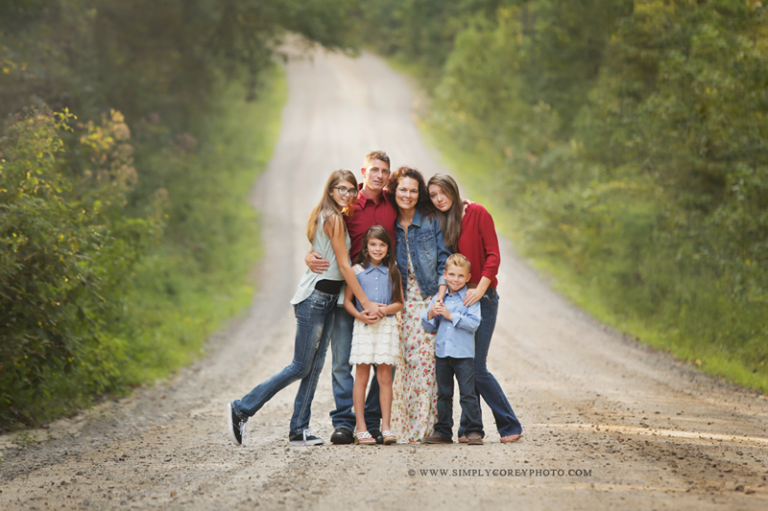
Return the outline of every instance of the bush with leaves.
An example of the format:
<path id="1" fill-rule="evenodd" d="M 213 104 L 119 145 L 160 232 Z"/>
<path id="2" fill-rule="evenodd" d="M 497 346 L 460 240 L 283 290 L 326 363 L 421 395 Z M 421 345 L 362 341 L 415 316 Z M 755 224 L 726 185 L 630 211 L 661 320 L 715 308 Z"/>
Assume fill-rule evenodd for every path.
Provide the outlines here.
<path id="1" fill-rule="evenodd" d="M 29 416 L 47 412 L 29 410 L 28 405 L 38 393 L 51 397 L 50 387 L 66 386 L 74 395 L 104 390 L 109 381 L 108 371 L 118 353 L 107 353 L 99 350 L 103 328 L 108 321 L 119 314 L 121 279 L 138 259 L 158 225 L 155 212 L 143 218 L 124 217 L 125 197 L 135 179 L 129 142 L 130 133 L 119 113 L 114 112 L 101 123 L 72 128 L 73 116 L 67 112 L 57 113 L 41 108 L 28 110 L 12 117 L 2 134 L 0 172 L 0 337 L 3 341 L 0 345 L 0 408 L 3 421 L 28 422 Z"/>

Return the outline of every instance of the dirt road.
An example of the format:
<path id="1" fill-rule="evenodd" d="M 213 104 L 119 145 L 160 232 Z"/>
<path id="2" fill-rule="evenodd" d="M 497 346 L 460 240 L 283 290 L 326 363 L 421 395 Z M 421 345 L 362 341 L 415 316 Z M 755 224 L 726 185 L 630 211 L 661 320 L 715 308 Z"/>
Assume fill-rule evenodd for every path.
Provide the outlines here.
<path id="1" fill-rule="evenodd" d="M 313 60 L 287 64 L 290 91 L 281 137 L 268 170 L 254 187 L 252 202 L 261 213 L 266 254 L 258 266 L 260 289 L 245 317 L 211 339 L 207 356 L 171 379 L 118 402 L 113 401 L 29 435 L 42 441 L 19 450 L 9 436 L 1 437 L 0 510 L 69 508 L 262 509 L 463 509 L 556 509 L 768 509 L 768 399 L 717 381 L 610 331 L 567 303 L 513 255 L 505 243 L 499 283 L 501 306 L 489 363 L 526 429 L 522 442 L 500 445 L 488 408 L 484 408 L 488 443 L 481 447 L 408 445 L 365 447 L 327 445 L 310 448 L 288 447 L 287 432 L 296 384 L 280 394 L 249 422 L 251 433 L 248 447 L 236 448 L 229 442 L 224 419 L 225 402 L 239 397 L 291 360 L 295 324 L 289 302 L 303 269 L 305 221 L 330 170 L 340 168 L 359 169 L 363 154 L 377 147 L 389 152 L 395 165 L 411 163 L 429 174 L 442 170 L 424 144 L 411 116 L 413 96 L 404 80 L 371 55 L 356 59 L 318 53 Z M 327 413 L 333 408 L 329 353 L 313 407 L 312 429 L 327 440 L 333 430 Z"/>

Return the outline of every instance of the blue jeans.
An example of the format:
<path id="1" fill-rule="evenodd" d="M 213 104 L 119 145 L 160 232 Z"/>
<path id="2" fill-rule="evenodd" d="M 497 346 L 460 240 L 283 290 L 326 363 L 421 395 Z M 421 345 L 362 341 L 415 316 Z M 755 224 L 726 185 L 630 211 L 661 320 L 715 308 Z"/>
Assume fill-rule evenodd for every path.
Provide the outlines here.
<path id="1" fill-rule="evenodd" d="M 475 333 L 475 356 L 474 360 L 475 380 L 475 387 L 478 398 L 482 397 L 491 409 L 495 419 L 497 429 L 501 437 L 522 433 L 522 427 L 503 391 L 494 376 L 488 371 L 486 363 L 489 349 L 497 317 L 499 297 L 495 289 L 489 288 L 480 300 L 482 319 L 480 324 Z M 463 412 L 458 435 L 463 437 L 468 427 L 468 423 Z"/>
<path id="2" fill-rule="evenodd" d="M 352 367 L 349 363 L 351 349 L 354 318 L 342 307 L 336 307 L 334 333 L 331 341 L 332 361 L 332 386 L 336 408 L 330 414 L 334 428 L 344 428 L 354 432 L 356 423 L 353 408 L 353 395 L 354 379 L 352 375 Z M 365 406 L 365 419 L 368 430 L 380 429 L 381 413 L 378 384 L 375 369 Z"/>
<path id="3" fill-rule="evenodd" d="M 311 414 L 311 405 L 323 366 L 328 346 L 334 327 L 334 312 L 338 295 L 333 295 L 314 290 L 308 298 L 293 307 L 297 321 L 297 328 L 293 360 L 289 365 L 260 384 L 241 399 L 233 402 L 233 407 L 236 413 L 243 418 L 251 417 L 278 392 L 297 380 L 301 381 L 294 403 L 294 410 L 290 425 L 290 435 L 300 435 L 309 425 Z"/>
<path id="4" fill-rule="evenodd" d="M 436 357 L 436 377 L 438 393 L 437 407 L 438 419 L 434 427 L 435 433 L 443 438 L 452 439 L 453 417 L 454 374 L 458 383 L 460 394 L 460 401 L 462 409 L 462 421 L 466 420 L 466 424 L 462 423 L 465 434 L 476 433 L 484 436 L 480 407 L 480 403 L 475 392 L 474 371 L 474 362 L 472 358 Z"/>

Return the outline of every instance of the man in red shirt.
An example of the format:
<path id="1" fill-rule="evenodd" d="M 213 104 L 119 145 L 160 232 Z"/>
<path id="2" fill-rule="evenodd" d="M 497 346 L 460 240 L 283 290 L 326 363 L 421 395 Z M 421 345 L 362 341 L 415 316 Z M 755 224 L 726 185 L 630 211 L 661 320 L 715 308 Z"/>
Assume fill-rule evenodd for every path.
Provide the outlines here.
<path id="1" fill-rule="evenodd" d="M 383 192 L 390 177 L 390 158 L 384 151 L 372 151 L 364 158 L 364 165 L 361 169 L 362 183 L 353 215 L 345 219 L 351 242 L 350 255 L 352 262 L 355 262 L 360 252 L 363 238 L 368 229 L 374 225 L 381 225 L 389 232 L 393 245 L 395 241 L 395 223 L 398 211 Z M 353 433 L 355 426 L 352 395 L 354 382 L 349 361 L 351 347 L 354 318 L 341 306 L 337 306 L 333 334 L 331 341 L 332 361 L 332 385 L 336 408 L 330 414 L 335 429 L 330 441 L 335 444 L 348 444 L 354 442 Z M 365 415 L 368 430 L 378 443 L 383 443 L 380 431 L 381 411 L 379 401 L 379 392 L 377 380 L 374 375 L 366 402 Z M 309 253 L 305 259 L 307 266 L 314 272 L 321 273 L 328 268 L 328 261 L 321 259 L 318 253 Z M 394 245 L 389 249 L 394 255 Z"/>

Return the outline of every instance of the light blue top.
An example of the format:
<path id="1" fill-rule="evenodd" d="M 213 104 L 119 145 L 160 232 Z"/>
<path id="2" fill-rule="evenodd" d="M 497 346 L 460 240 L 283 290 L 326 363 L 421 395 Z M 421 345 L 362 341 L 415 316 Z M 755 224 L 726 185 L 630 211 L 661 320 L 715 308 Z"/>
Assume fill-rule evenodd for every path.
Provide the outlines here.
<path id="1" fill-rule="evenodd" d="M 296 293 L 290 303 L 295 305 L 303 301 L 308 298 L 314 289 L 317 282 L 325 279 L 330 280 L 345 281 L 344 277 L 340 270 L 332 245 L 330 237 L 323 230 L 323 226 L 327 215 L 321 215 L 314 236 L 312 244 L 312 251 L 320 254 L 322 258 L 329 261 L 329 266 L 327 270 L 319 274 L 314 272 L 308 268 L 299 283 Z M 350 238 L 345 228 L 345 242 L 348 255 L 351 245 Z M 344 288 L 340 294 L 341 302 L 343 305 Z"/>
<path id="2" fill-rule="evenodd" d="M 463 303 L 467 288 L 466 286 L 457 292 L 450 294 L 450 290 L 445 296 L 443 302 L 451 313 L 452 322 L 441 316 L 436 316 L 429 321 L 428 316 L 429 310 L 437 300 L 437 295 L 432 298 L 428 308 L 422 312 L 421 318 L 424 329 L 430 334 L 437 330 L 436 341 L 436 358 L 474 358 L 474 333 L 477 329 L 481 320 L 481 306 L 479 301 L 467 308 Z"/>
<path id="3" fill-rule="evenodd" d="M 363 291 L 371 302 L 389 305 L 392 303 L 392 284 L 389 277 L 388 267 L 381 263 L 378 267 L 369 262 L 368 268 L 364 268 L 359 264 L 354 267 L 358 281 Z M 354 301 L 356 309 L 360 312 L 364 310 L 356 298 Z"/>

